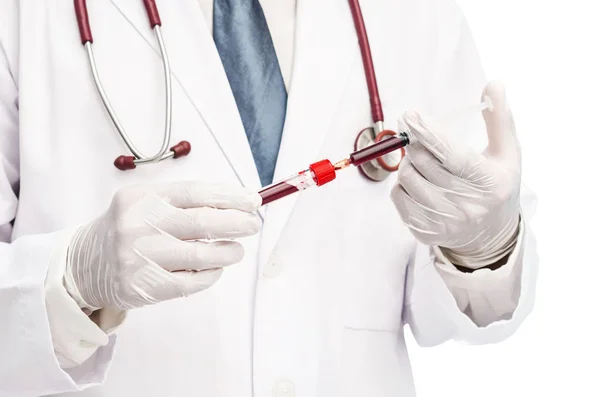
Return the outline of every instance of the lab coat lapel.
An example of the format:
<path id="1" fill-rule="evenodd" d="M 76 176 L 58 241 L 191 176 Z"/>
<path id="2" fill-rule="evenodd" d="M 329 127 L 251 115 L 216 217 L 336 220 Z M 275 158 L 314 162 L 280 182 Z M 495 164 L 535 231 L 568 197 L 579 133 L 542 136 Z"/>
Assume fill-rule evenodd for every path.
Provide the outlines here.
<path id="1" fill-rule="evenodd" d="M 331 123 L 338 104 L 349 76 L 350 64 L 360 58 L 352 17 L 346 0 L 297 0 L 296 34 L 292 80 L 288 97 L 288 105 L 285 126 L 275 172 L 275 180 L 281 179 L 305 168 L 310 164 L 318 160 L 317 156 L 327 134 L 335 128 Z M 264 233 L 275 239 L 280 235 L 298 199 L 298 195 L 294 195 L 272 204 L 268 207 Z"/>
<path id="2" fill-rule="evenodd" d="M 180 85 L 195 108 L 207 125 L 213 139 L 215 139 L 243 185 L 255 189 L 261 186 L 259 177 L 241 119 L 217 50 L 197 0 L 177 0 L 177 5 L 166 1 L 156 1 L 163 24 L 163 34 L 172 69 L 173 83 Z M 160 58 L 160 50 L 154 34 L 149 25 L 142 1 L 111 0 L 125 18 L 129 21 L 136 31 L 156 53 Z M 195 131 L 188 131 L 192 145 L 192 156 L 194 145 L 202 145 L 202 138 L 193 135 Z M 174 115 L 178 104 L 173 103 Z"/>
<path id="3" fill-rule="evenodd" d="M 349 74 L 350 64 L 358 55 L 356 37 L 351 14 L 346 0 L 321 1 L 317 0 L 298 0 L 293 72 L 289 95 L 286 121 L 275 174 L 280 178 L 296 171 L 314 161 L 327 133 L 333 129 L 331 122 Z"/>

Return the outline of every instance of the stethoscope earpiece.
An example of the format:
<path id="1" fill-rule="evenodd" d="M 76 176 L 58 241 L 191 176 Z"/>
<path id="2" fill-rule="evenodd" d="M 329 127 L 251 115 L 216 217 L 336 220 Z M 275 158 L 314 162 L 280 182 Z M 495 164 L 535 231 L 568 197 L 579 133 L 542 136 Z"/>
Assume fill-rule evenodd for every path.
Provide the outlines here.
<path id="1" fill-rule="evenodd" d="M 191 151 L 191 144 L 187 141 L 182 141 L 177 144 L 169 149 L 169 152 L 166 153 L 160 158 L 153 161 L 155 162 L 161 161 L 167 158 L 172 157 L 175 159 L 188 155 Z M 122 171 L 130 170 L 136 168 L 136 164 L 143 163 L 152 162 L 146 159 L 138 159 L 133 156 L 129 156 L 121 155 L 115 159 L 114 164 L 116 168 Z"/>

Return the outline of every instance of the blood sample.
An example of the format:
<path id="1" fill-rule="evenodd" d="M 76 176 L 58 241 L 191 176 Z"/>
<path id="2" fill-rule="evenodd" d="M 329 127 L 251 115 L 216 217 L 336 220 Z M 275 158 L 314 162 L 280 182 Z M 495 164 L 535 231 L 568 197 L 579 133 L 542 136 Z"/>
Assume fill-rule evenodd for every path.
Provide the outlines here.
<path id="1" fill-rule="evenodd" d="M 268 204 L 274 201 L 292 194 L 306 189 L 312 186 L 321 186 L 335 179 L 336 176 L 334 167 L 329 160 L 322 160 L 309 166 L 309 169 L 304 170 L 281 181 L 268 186 L 259 191 L 259 194 L 262 198 L 262 205 Z"/>
<path id="2" fill-rule="evenodd" d="M 401 132 L 401 133 L 357 151 L 350 154 L 349 159 L 350 164 L 357 166 L 382 156 L 406 146 L 409 144 L 409 138 L 407 132 Z"/>
<path id="3" fill-rule="evenodd" d="M 316 184 L 313 177 L 312 177 L 310 169 L 308 169 L 274 184 L 270 185 L 258 192 L 262 198 L 262 205 L 265 205 L 271 202 L 287 196 L 305 189 Z"/>

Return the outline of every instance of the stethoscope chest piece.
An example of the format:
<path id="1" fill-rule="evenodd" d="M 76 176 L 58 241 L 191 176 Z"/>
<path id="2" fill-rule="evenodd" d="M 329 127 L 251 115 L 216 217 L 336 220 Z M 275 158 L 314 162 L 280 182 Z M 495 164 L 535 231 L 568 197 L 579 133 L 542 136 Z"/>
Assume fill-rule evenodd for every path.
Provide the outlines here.
<path id="1" fill-rule="evenodd" d="M 405 153 L 404 148 L 399 151 L 397 150 L 374 160 L 364 163 L 358 167 L 360 172 L 367 178 L 373 181 L 377 182 L 385 180 L 393 172 L 398 170 L 399 165 Z M 354 144 L 354 150 L 358 151 L 395 135 L 389 130 L 385 130 L 376 135 L 374 128 L 370 127 L 362 130 L 358 135 Z"/>

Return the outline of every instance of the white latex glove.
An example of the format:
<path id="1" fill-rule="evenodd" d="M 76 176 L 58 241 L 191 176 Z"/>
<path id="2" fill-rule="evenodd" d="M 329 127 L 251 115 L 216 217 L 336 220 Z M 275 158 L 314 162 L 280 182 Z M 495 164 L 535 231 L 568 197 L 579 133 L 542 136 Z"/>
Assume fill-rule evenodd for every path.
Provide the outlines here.
<path id="1" fill-rule="evenodd" d="M 79 296 L 83 301 L 78 303 L 93 310 L 108 308 L 124 310 L 140 307 L 202 291 L 216 282 L 222 273 L 222 267 L 236 263 L 242 259 L 244 252 L 242 245 L 232 239 L 253 235 L 259 231 L 261 224 L 260 220 L 254 212 L 260 207 L 261 199 L 259 195 L 242 189 L 195 182 L 182 182 L 152 186 L 135 186 L 123 189 L 116 193 L 107 212 L 91 223 L 79 230 L 70 244 L 65 282 L 73 297 Z M 225 241 L 197 241 L 201 240 L 226 239 Z"/>
<path id="2" fill-rule="evenodd" d="M 490 98 L 493 107 L 483 111 L 488 137 L 488 146 L 482 154 L 457 144 L 444 133 L 444 129 L 426 116 L 413 111 L 405 113 L 404 120 L 417 141 L 409 146 L 399 168 L 397 184 L 392 191 L 392 198 L 403 220 L 418 240 L 430 246 L 439 246 L 452 263 L 474 268 L 493 264 L 508 255 L 516 242 L 520 212 L 519 198 L 521 177 L 521 155 L 512 115 L 505 96 L 504 87 L 498 83 L 490 83 L 482 95 Z"/>

